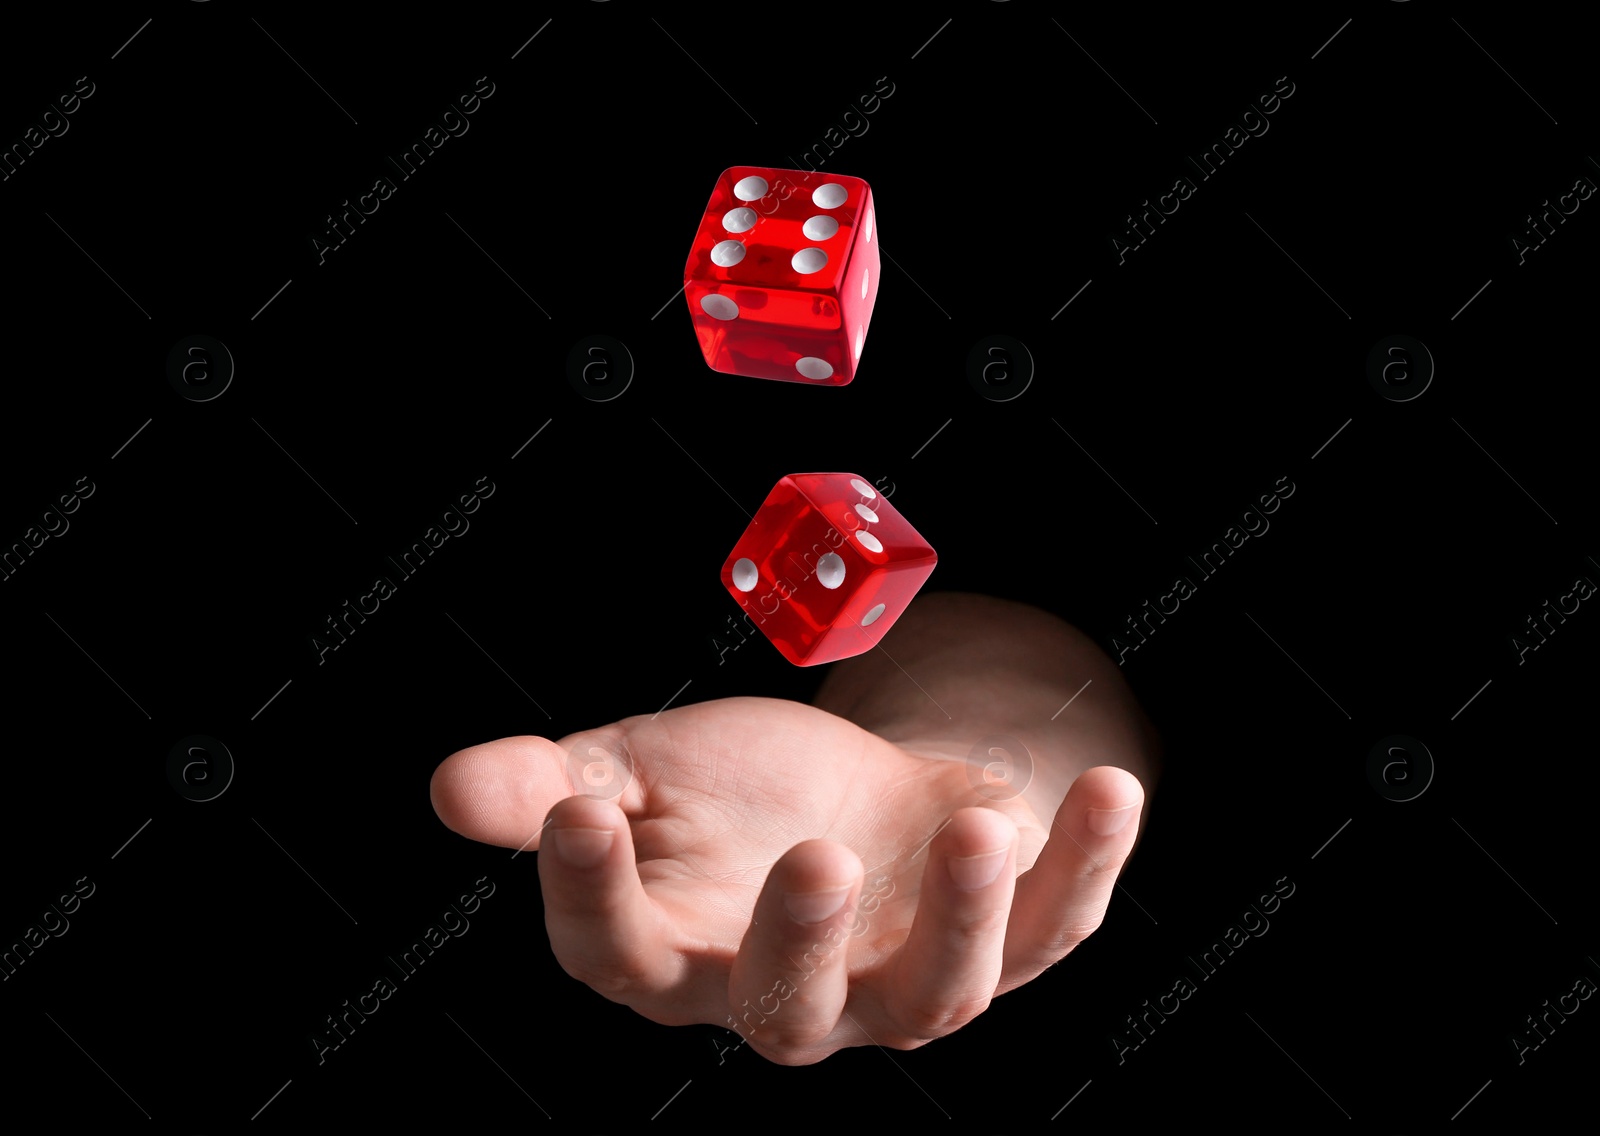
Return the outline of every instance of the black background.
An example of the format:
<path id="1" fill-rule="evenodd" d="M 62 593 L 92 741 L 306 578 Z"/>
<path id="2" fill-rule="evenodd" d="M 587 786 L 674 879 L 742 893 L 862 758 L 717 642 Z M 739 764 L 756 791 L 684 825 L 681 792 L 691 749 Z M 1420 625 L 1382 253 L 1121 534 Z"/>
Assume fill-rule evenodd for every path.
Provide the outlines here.
<path id="1" fill-rule="evenodd" d="M 1520 1063 L 1510 1039 L 1581 978 L 1600 984 L 1593 901 L 1590 604 L 1520 660 L 1511 635 L 1599 566 L 1592 511 L 1593 254 L 1600 201 L 1583 204 L 1521 265 L 1510 238 L 1596 166 L 1589 56 L 1570 27 L 1415 2 L 1217 14 L 973 4 L 906 16 L 857 7 L 658 11 L 619 2 L 480 14 L 457 7 L 245 14 L 217 2 L 8 22 L 0 107 L 12 142 L 84 74 L 96 91 L 0 189 L 8 282 L 1 536 L 9 548 L 82 476 L 95 492 L 0 585 L 9 735 L 0 937 L 10 944 L 81 876 L 94 893 L 0 989 L 12 1107 L 90 1121 L 300 1125 L 330 1116 L 622 1128 L 656 1117 L 729 1125 L 781 1117 L 964 1121 L 987 1129 L 1153 1117 L 1269 1121 L 1493 1122 L 1582 1108 L 1600 1011 L 1587 1001 Z M 660 1028 L 569 980 L 547 949 L 534 856 L 465 842 L 436 821 L 427 778 L 451 751 L 512 733 L 560 736 L 664 705 L 742 694 L 809 699 L 818 680 L 757 639 L 721 656 L 713 641 L 735 610 L 716 573 L 751 512 L 781 474 L 828 468 L 880 479 L 941 557 L 930 587 L 991 592 L 1057 611 L 1112 648 L 1112 637 L 1283 476 L 1294 496 L 1124 664 L 1167 744 L 1168 770 L 1104 928 L 1064 963 L 957 1034 L 912 1053 L 863 1047 L 802 1070 L 771 1066 L 717 1027 Z M 868 180 L 889 257 L 858 380 L 842 390 L 742 379 L 705 368 L 676 288 L 712 180 L 735 163 L 790 168 L 884 77 L 894 91 L 822 167 Z M 307 1038 L 482 877 L 495 889 L 457 938 L 320 1064 Z M 1282 75 L 1295 85 L 1270 122 L 1121 265 L 1110 240 Z M 311 638 L 483 476 L 496 487 L 461 534 L 321 662 Z M 470 123 L 320 265 L 311 240 L 483 75 L 495 86 Z M 1226 966 L 1121 1062 L 1111 1040 L 1275 880 L 1295 891 Z M 1438 372 L 1419 398 L 1386 400 L 1366 380 L 1368 350 L 1394 333 L 1424 341 Z M 196 733 L 225 742 L 237 770 L 217 800 L 186 801 L 166 778 L 168 750 Z M 617 399 L 586 399 L 567 381 L 568 350 L 597 333 L 625 342 L 637 374 Z M 1423 796 L 1388 800 L 1366 778 L 1368 750 L 1394 733 L 1423 740 L 1436 768 Z M 1020 397 L 988 400 L 967 381 L 968 351 L 989 334 L 1025 342 L 1036 372 Z M 164 366 L 174 343 L 200 333 L 226 343 L 237 374 L 207 402 L 180 396 Z"/>

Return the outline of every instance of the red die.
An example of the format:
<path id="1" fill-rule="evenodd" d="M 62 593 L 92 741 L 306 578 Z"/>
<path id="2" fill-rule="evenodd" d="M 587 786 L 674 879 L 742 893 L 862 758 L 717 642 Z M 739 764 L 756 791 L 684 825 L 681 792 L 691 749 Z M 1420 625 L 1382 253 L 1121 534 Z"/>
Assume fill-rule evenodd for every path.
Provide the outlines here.
<path id="1" fill-rule="evenodd" d="M 804 667 L 860 655 L 877 644 L 911 601 L 936 566 L 937 555 L 924 538 L 866 480 L 848 473 L 814 473 L 783 476 L 769 494 L 722 567 L 723 584 L 788 661 Z"/>
<path id="2" fill-rule="evenodd" d="M 870 186 L 857 177 L 754 167 L 732 167 L 719 175 L 685 267 L 685 294 L 704 358 L 713 370 L 746 376 L 833 386 L 847 385 L 855 376 L 877 292 L 880 267 Z"/>

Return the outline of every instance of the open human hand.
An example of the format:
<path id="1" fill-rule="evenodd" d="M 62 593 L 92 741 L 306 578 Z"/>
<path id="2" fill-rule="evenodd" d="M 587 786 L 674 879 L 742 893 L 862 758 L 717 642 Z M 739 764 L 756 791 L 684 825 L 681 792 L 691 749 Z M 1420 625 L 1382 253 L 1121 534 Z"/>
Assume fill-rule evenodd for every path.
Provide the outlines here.
<path id="1" fill-rule="evenodd" d="M 433 804 L 444 823 L 464 836 L 507 847 L 537 849 L 549 939 L 563 969 L 601 994 L 661 1024 L 719 1024 L 735 1029 L 762 1055 L 780 1064 L 811 1064 L 852 1045 L 916 1048 L 970 1022 L 997 996 L 1031 981 L 1098 928 L 1138 831 L 1145 792 L 1135 775 L 1107 763 L 1055 780 L 1069 789 L 1011 795 L 981 793 L 964 751 L 936 744 L 897 743 L 817 706 L 762 698 L 729 698 L 639 717 L 565 738 L 510 737 L 460 751 L 441 764 L 431 783 Z M 1113 751 L 1104 760 L 1140 765 Z"/>

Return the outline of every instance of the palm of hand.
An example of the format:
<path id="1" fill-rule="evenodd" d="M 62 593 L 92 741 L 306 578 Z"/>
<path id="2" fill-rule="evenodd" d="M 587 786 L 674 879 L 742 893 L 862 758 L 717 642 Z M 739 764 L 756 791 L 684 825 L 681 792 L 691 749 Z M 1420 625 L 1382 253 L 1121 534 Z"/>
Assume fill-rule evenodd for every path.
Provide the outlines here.
<path id="1" fill-rule="evenodd" d="M 859 935 L 853 927 L 849 963 L 852 978 L 879 973 L 910 931 L 930 840 L 958 808 L 995 804 L 1019 827 L 1026 855 L 1018 870 L 1029 868 L 1045 838 L 1044 828 L 1023 801 L 989 802 L 972 786 L 965 764 L 913 754 L 831 714 L 800 703 L 763 699 L 729 699 L 686 708 L 676 718 L 639 721 L 628 737 L 643 795 L 639 806 L 624 809 L 632 829 L 639 873 L 646 890 L 683 934 L 678 950 L 725 979 L 773 864 L 803 840 L 837 841 L 855 851 L 865 867 L 861 903 L 874 908 Z"/>
<path id="2" fill-rule="evenodd" d="M 787 1063 L 813 1062 L 844 1046 L 874 1043 L 909 1049 L 959 1027 L 986 1007 L 991 997 L 1032 979 L 1095 928 L 1134 833 L 1098 836 L 1079 824 L 1042 821 L 1021 796 L 993 801 L 977 791 L 966 762 L 911 752 L 815 707 L 772 699 L 736 698 L 690 706 L 559 740 L 508 739 L 455 754 L 435 776 L 434 804 L 456 830 L 509 846 L 543 847 L 529 832 L 612 829 L 616 837 L 597 865 L 575 868 L 547 849 L 539 860 L 552 948 L 568 973 L 656 1022 L 729 1024 L 765 1056 Z M 1118 770 L 1091 770 L 1079 809 L 1139 802 L 1137 781 Z M 838 888 L 850 888 L 836 914 L 810 924 L 794 919 L 784 897 Z M 992 884 L 958 888 L 950 862 L 998 850 L 1003 860 Z"/>

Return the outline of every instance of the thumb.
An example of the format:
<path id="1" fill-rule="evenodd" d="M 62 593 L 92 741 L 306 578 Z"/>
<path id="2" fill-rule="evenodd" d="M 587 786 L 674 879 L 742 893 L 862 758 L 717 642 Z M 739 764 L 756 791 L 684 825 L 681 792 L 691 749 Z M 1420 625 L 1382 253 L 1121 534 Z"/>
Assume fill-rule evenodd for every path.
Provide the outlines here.
<path id="1" fill-rule="evenodd" d="M 554 739 L 531 736 L 506 738 L 466 748 L 450 756 L 436 770 L 430 782 L 430 797 L 436 812 L 446 827 L 472 840 L 536 852 L 549 812 L 557 802 L 578 794 L 615 801 L 630 818 L 642 812 L 643 798 L 626 732 L 615 726 Z"/>

